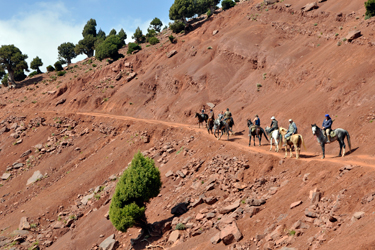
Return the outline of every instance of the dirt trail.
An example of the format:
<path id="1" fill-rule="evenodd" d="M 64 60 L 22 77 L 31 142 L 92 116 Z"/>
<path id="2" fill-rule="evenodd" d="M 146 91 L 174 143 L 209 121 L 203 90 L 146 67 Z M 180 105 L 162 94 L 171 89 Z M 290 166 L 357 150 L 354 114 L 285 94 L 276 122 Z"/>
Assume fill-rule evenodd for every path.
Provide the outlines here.
<path id="1" fill-rule="evenodd" d="M 355 148 L 352 148 L 352 153 L 344 157 L 344 158 L 331 155 L 326 155 L 326 159 L 322 160 L 320 155 L 317 155 L 312 152 L 306 151 L 302 148 L 301 157 L 299 160 L 309 162 L 315 160 L 327 161 L 340 164 L 347 165 L 349 164 L 354 165 L 358 165 L 365 166 L 373 168 L 375 167 L 375 158 L 367 155 L 355 155 Z M 77 112 L 78 115 L 95 116 L 95 117 L 110 118 L 120 120 L 142 122 L 150 124 L 160 124 L 171 127 L 188 129 L 189 130 L 199 132 L 205 139 L 216 140 L 216 138 L 211 135 L 207 133 L 205 129 L 199 128 L 193 125 L 187 124 L 176 123 L 158 120 L 151 120 L 111 114 L 90 112 Z M 242 131 L 246 135 L 240 136 L 230 136 L 229 141 L 226 141 L 225 136 L 222 137 L 222 143 L 228 143 L 239 148 L 255 152 L 277 156 L 281 158 L 284 156 L 284 151 L 277 153 L 269 150 L 269 143 L 264 144 L 266 140 L 264 138 L 262 147 L 247 146 L 248 142 L 247 131 Z M 339 150 L 339 145 L 335 143 L 333 146 Z M 289 158 L 289 152 L 288 155 Z"/>

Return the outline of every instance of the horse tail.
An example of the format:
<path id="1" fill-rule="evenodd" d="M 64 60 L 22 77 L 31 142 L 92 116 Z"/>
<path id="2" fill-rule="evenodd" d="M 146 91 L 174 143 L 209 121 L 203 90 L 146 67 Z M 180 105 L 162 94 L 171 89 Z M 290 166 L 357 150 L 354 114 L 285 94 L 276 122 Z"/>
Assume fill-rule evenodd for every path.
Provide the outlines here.
<path id="1" fill-rule="evenodd" d="M 350 136 L 348 131 L 346 131 L 346 134 L 349 147 L 349 152 L 351 152 L 351 147 Z"/>
<path id="2" fill-rule="evenodd" d="M 265 137 L 267 141 L 269 141 L 267 135 L 264 130 L 263 128 L 260 128 Z"/>
<path id="3" fill-rule="evenodd" d="M 302 135 L 299 135 L 299 137 L 301 140 L 303 146 L 306 151 L 306 145 L 305 147 L 304 141 Z"/>

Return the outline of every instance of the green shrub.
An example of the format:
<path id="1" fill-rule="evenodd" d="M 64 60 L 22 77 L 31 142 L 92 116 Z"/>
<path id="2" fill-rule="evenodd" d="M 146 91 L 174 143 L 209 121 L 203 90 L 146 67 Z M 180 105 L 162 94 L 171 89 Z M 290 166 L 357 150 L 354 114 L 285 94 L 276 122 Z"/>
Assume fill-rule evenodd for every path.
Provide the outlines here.
<path id="1" fill-rule="evenodd" d="M 210 17 L 212 14 L 211 10 L 209 9 L 207 12 L 207 17 Z"/>
<path id="2" fill-rule="evenodd" d="M 38 72 L 37 71 L 33 71 L 27 76 L 32 77 L 38 74 Z"/>
<path id="3" fill-rule="evenodd" d="M 116 35 L 112 35 L 108 37 L 107 36 L 106 40 L 99 44 L 96 49 L 95 57 L 100 61 L 108 57 L 114 60 L 118 60 L 119 56 L 118 50 L 122 47 L 122 43 L 121 39 L 117 36 Z"/>
<path id="4" fill-rule="evenodd" d="M 55 65 L 55 71 L 59 71 L 63 70 L 63 69 L 62 65 L 60 61 L 56 61 L 58 62 L 55 62 L 54 67 Z"/>
<path id="5" fill-rule="evenodd" d="M 369 0 L 363 4 L 365 4 L 366 11 L 365 15 L 365 19 L 371 18 L 371 17 L 375 16 L 375 0 Z"/>
<path id="6" fill-rule="evenodd" d="M 181 31 L 185 29 L 185 24 L 183 22 L 179 21 L 175 21 L 175 22 L 169 24 L 169 28 L 173 31 L 172 32 L 177 34 L 181 32 Z"/>
<path id="7" fill-rule="evenodd" d="M 235 6 L 237 4 L 232 0 L 223 0 L 221 4 L 222 5 L 222 9 L 225 10 L 229 9 Z"/>
<path id="8" fill-rule="evenodd" d="M 132 52 L 136 50 L 140 50 L 142 49 L 141 46 L 137 45 L 139 44 L 133 43 L 129 43 L 128 45 L 128 49 L 127 54 L 131 54 L 134 53 Z"/>
<path id="9" fill-rule="evenodd" d="M 124 172 L 117 184 L 115 192 L 112 199 L 109 211 L 109 216 L 112 223 L 118 231 L 126 232 L 128 228 L 135 226 L 144 228 L 147 224 L 147 220 L 145 214 L 146 204 L 151 198 L 155 197 L 159 194 L 162 183 L 161 184 L 160 172 L 151 158 L 144 157 L 139 151 L 134 157 L 129 167 Z"/>
<path id="10" fill-rule="evenodd" d="M 2 79 L 1 82 L 4 87 L 7 87 L 8 85 L 8 74 L 5 74 Z"/>
<path id="11" fill-rule="evenodd" d="M 56 74 L 59 76 L 64 76 L 66 73 L 66 71 L 60 71 Z"/>
<path id="12" fill-rule="evenodd" d="M 155 44 L 159 43 L 159 39 L 155 37 L 151 37 L 149 40 L 149 42 L 151 45 L 155 45 Z"/>
<path id="13" fill-rule="evenodd" d="M 175 37 L 172 35 L 171 35 L 168 37 L 171 43 L 174 43 L 175 41 Z"/>
<path id="14" fill-rule="evenodd" d="M 186 228 L 184 224 L 182 223 L 178 223 L 176 226 L 176 230 L 185 230 Z"/>

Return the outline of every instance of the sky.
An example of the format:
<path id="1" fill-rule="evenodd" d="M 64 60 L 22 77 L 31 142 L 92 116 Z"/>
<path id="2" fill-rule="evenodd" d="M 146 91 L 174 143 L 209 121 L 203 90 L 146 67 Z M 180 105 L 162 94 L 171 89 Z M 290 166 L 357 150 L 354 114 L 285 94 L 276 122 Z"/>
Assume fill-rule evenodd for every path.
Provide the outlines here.
<path id="1" fill-rule="evenodd" d="M 11 1 L 2 1 L 1 8 L 4 10 L 0 16 L 0 46 L 13 44 L 21 50 L 23 54 L 29 55 L 27 60 L 29 68 L 32 60 L 38 55 L 43 61 L 42 71 L 45 72 L 48 65 L 53 65 L 58 59 L 58 53 L 57 48 L 61 43 L 70 42 L 77 44 L 82 38 L 82 30 L 87 21 L 92 18 L 96 20 L 98 32 L 100 28 L 108 35 L 111 29 L 115 28 L 118 33 L 122 27 L 127 34 L 127 38 L 126 42 L 132 41 L 132 36 L 137 27 L 141 28 L 145 35 L 150 22 L 157 16 L 166 26 L 170 22 L 169 17 L 169 9 L 175 0 L 164 0 L 160 1 L 152 0 L 124 0 L 120 1 L 86 0 L 44 1 L 22 0 L 13 0 Z M 86 56 L 82 55 L 73 60 L 73 62 L 83 60 Z"/>

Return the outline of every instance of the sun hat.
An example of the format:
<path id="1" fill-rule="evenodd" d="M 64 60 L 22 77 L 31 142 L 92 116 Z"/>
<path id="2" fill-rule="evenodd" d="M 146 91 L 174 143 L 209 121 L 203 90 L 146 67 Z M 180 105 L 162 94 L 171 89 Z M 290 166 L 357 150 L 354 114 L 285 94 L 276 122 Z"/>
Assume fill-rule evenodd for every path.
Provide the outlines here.
<path id="1" fill-rule="evenodd" d="M 274 120 L 276 118 L 273 116 L 272 115 L 271 120 Z"/>
<path id="2" fill-rule="evenodd" d="M 289 118 L 289 122 L 292 122 L 294 120 L 290 119 Z"/>

